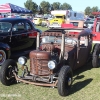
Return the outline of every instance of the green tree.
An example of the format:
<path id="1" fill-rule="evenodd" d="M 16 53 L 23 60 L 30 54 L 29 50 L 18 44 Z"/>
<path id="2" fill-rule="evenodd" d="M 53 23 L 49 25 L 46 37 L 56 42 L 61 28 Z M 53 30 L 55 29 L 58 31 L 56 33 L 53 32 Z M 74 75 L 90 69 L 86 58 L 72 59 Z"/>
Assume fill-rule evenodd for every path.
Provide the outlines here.
<path id="1" fill-rule="evenodd" d="M 40 3 L 40 7 L 42 8 L 44 14 L 46 14 L 50 13 L 50 8 L 51 6 L 49 2 L 43 1 Z"/>
<path id="2" fill-rule="evenodd" d="M 43 10 L 39 5 L 38 10 L 38 14 L 43 14 Z"/>
<path id="3" fill-rule="evenodd" d="M 96 12 L 100 10 L 99 9 L 96 5 L 95 7 L 92 7 L 92 12 Z"/>
<path id="4" fill-rule="evenodd" d="M 54 10 L 52 3 L 50 9 L 51 11 Z"/>
<path id="5" fill-rule="evenodd" d="M 88 6 L 87 8 L 86 6 L 85 13 L 87 15 L 91 15 L 92 9 Z"/>
<path id="6" fill-rule="evenodd" d="M 58 2 L 54 2 L 52 5 L 53 9 L 55 10 L 59 10 L 60 9 L 60 5 L 62 5 Z"/>
<path id="7" fill-rule="evenodd" d="M 27 0 L 24 4 L 24 5 L 27 9 L 32 10 L 33 13 L 35 14 L 36 13 L 38 9 L 38 5 L 34 2 L 31 0 Z"/>
<path id="8" fill-rule="evenodd" d="M 63 3 L 61 6 L 61 9 L 64 10 L 72 10 L 72 9 L 71 5 L 67 3 Z"/>

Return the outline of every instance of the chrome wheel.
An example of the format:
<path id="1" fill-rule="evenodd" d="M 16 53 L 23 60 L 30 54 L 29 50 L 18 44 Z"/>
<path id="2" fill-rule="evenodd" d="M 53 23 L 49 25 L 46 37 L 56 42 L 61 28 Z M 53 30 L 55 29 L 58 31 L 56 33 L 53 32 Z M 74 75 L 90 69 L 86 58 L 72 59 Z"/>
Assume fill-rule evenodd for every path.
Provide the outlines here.
<path id="1" fill-rule="evenodd" d="M 68 80 L 68 85 L 69 87 L 72 83 L 72 78 L 69 77 Z"/>

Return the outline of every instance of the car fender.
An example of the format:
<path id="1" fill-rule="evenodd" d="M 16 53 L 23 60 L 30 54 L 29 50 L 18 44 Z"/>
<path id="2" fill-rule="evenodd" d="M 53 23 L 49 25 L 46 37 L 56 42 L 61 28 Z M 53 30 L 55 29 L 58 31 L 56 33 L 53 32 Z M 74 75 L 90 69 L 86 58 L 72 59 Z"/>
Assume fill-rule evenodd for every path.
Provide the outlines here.
<path id="1" fill-rule="evenodd" d="M 11 49 L 9 45 L 5 43 L 0 42 L 0 49 L 4 49 L 7 55 L 7 58 L 10 58 L 11 53 Z"/>

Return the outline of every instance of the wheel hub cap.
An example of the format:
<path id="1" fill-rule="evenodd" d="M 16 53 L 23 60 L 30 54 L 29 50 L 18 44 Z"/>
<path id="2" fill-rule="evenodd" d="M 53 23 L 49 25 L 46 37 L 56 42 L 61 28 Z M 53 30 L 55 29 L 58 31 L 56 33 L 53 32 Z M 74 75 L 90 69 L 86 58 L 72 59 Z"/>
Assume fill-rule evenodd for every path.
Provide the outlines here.
<path id="1" fill-rule="evenodd" d="M 1 53 L 0 56 L 0 62 L 3 58 L 3 57 Z"/>
<path id="2" fill-rule="evenodd" d="M 99 53 L 99 57 L 100 59 L 100 55 Z"/>
<path id="3" fill-rule="evenodd" d="M 68 86 L 70 86 L 72 82 L 72 79 L 70 78 L 68 78 Z"/>

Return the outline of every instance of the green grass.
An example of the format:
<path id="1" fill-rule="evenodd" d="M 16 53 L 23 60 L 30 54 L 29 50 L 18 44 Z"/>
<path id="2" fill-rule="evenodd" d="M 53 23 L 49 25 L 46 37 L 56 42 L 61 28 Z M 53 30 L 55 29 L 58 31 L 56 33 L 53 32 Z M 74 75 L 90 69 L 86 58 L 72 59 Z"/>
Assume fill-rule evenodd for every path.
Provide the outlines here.
<path id="1" fill-rule="evenodd" d="M 72 86 L 72 87 L 68 96 L 64 97 L 59 96 L 57 88 L 48 87 L 44 87 L 38 86 L 22 83 L 14 84 L 16 85 L 6 86 L 2 85 L 2 83 L 0 83 L 0 100 L 100 100 L 100 68 L 92 68 L 91 65 L 86 65 L 88 66 L 85 66 L 81 68 L 74 72 L 73 81 L 74 79 Z M 29 59 L 28 61 L 28 67 L 29 65 Z M 19 69 L 20 71 L 20 67 L 19 65 Z"/>
<path id="2" fill-rule="evenodd" d="M 100 95 L 99 97 L 100 91 L 100 68 L 91 68 L 91 66 L 84 66 L 84 67 L 79 69 L 75 72 L 74 73 L 73 81 L 74 80 L 72 87 L 68 96 L 64 97 L 59 96 L 57 89 L 57 88 L 48 87 L 44 87 L 32 85 L 23 83 L 19 83 L 14 85 L 9 86 L 5 86 L 0 83 L 0 100 L 100 100 Z M 29 63 L 29 60 L 28 61 Z"/>
<path id="3" fill-rule="evenodd" d="M 35 27 L 43 31 L 47 30 L 49 28 L 38 26 Z"/>

